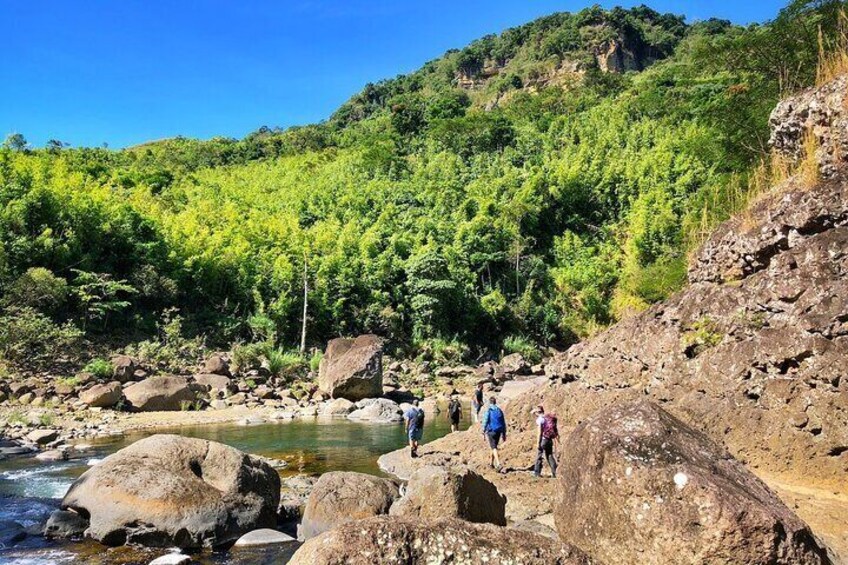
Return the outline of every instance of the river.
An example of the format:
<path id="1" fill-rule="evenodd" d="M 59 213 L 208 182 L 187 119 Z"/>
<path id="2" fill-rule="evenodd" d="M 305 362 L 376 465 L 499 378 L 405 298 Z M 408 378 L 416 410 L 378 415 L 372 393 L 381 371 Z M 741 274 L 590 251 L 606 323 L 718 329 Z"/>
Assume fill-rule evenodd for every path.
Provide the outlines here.
<path id="1" fill-rule="evenodd" d="M 242 426 L 234 424 L 198 426 L 159 431 L 219 441 L 249 453 L 285 460 L 289 465 L 279 472 L 284 477 L 300 474 L 318 475 L 330 471 L 355 471 L 379 475 L 377 457 L 405 445 L 405 436 L 402 425 L 356 423 L 347 420 L 311 418 L 281 423 Z M 43 521 L 58 504 L 72 482 L 92 464 L 123 447 L 154 432 L 127 434 L 119 438 L 86 442 L 93 446 L 82 455 L 65 462 L 42 462 L 29 458 L 0 461 L 0 521 L 11 520 L 26 526 Z M 43 565 L 85 563 L 95 565 L 136 564 L 145 565 L 164 551 L 139 548 L 107 548 L 92 541 L 74 542 L 49 541 L 39 537 L 31 537 L 11 549 L 0 548 L 0 562 L 4 565 Z M 296 542 L 282 547 L 239 549 L 218 553 L 205 552 L 196 556 L 197 562 L 204 564 L 251 565 L 285 564 L 297 547 Z M 433 441 L 449 432 L 449 423 L 443 413 L 429 418 L 425 429 L 424 442 Z M 471 417 L 467 413 L 463 420 L 466 428 Z"/>

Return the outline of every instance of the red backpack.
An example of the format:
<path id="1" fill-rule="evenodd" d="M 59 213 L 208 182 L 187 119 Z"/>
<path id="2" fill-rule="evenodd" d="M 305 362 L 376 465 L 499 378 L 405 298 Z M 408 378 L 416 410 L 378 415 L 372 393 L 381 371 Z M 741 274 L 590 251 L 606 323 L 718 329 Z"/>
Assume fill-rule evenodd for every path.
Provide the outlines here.
<path id="1" fill-rule="evenodd" d="M 541 427 L 541 433 L 543 438 L 551 440 L 558 437 L 557 419 L 556 415 L 552 414 L 544 414 L 544 420 Z"/>

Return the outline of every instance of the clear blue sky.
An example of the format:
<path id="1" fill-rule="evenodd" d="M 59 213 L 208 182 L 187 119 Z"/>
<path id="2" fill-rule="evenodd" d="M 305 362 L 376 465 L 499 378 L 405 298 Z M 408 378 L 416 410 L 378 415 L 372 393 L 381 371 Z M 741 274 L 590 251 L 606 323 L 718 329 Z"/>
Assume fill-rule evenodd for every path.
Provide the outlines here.
<path id="1" fill-rule="evenodd" d="M 218 135 L 240 137 L 262 125 L 285 126 L 321 121 L 366 83 L 413 70 L 450 48 L 461 47 L 474 39 L 556 11 L 575 11 L 595 3 L 591 0 L 203 0 L 88 0 L 82 1 L 0 0 L 0 33 L 4 44 L 0 52 L 0 137 L 16 130 L 38 147 L 52 137 L 78 146 L 108 144 L 118 147 L 175 135 L 206 138 Z M 689 21 L 719 16 L 743 24 L 771 19 L 788 0 L 659 0 L 646 3 L 659 11 L 686 15 Z M 638 2 L 600 2 L 605 6 L 642 4 Z"/>

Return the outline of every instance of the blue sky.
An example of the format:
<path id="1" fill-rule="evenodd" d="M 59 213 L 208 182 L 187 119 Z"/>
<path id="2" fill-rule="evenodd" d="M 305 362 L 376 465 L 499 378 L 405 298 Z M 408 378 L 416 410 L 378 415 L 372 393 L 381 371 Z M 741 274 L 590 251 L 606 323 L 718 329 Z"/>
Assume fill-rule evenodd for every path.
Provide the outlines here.
<path id="1" fill-rule="evenodd" d="M 168 0 L 88 0 L 84 1 L 0 0 L 0 32 L 4 45 L 0 52 L 0 137 L 12 132 L 22 132 L 34 146 L 56 137 L 75 146 L 107 144 L 119 147 L 176 135 L 206 138 L 218 135 L 240 137 L 262 125 L 285 126 L 321 121 L 366 83 L 413 70 L 450 48 L 461 47 L 474 39 L 556 11 L 575 11 L 596 2 L 564 0 L 370 0 Z M 719 16 L 742 24 L 772 19 L 787 0 L 698 0 L 682 1 L 660 0 L 646 3 L 660 11 L 686 15 L 689 21 Z M 642 4 L 638 2 L 599 2 L 605 6 Z"/>

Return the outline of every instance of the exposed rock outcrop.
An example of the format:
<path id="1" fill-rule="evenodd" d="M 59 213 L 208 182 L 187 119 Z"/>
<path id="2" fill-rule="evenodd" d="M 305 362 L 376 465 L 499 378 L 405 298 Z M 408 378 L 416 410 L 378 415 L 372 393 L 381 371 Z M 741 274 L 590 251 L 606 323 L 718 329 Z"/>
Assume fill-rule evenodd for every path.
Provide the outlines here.
<path id="1" fill-rule="evenodd" d="M 297 536 L 301 539 L 308 539 L 350 521 L 389 513 L 390 508 L 399 495 L 398 487 L 394 482 L 370 475 L 352 472 L 330 472 L 322 475 L 312 490 L 307 501 Z"/>
<path id="2" fill-rule="evenodd" d="M 103 408 L 115 406 L 123 397 L 122 388 L 118 382 L 113 382 L 104 384 L 97 384 L 79 394 L 79 399 L 92 407 L 99 407 Z"/>
<path id="3" fill-rule="evenodd" d="M 372 565 L 376 563 L 459 563 L 471 565 L 495 564 L 550 565 L 589 565 L 589 559 L 579 550 L 539 535 L 519 530 L 507 529 L 487 524 L 474 524 L 454 519 L 448 519 L 432 522 L 394 517 L 378 517 L 347 524 L 307 541 L 295 554 L 289 565 Z"/>
<path id="4" fill-rule="evenodd" d="M 825 551 L 817 545 L 809 528 L 786 507 L 768 487 L 708 438 L 650 402 L 641 401 L 605 409 L 577 427 L 567 440 L 560 456 L 560 499 L 555 511 L 556 525 L 562 539 L 569 540 L 600 561 L 649 564 L 694 563 L 752 563 L 819 564 L 828 562 Z"/>
<path id="5" fill-rule="evenodd" d="M 353 339 L 339 338 L 329 341 L 324 357 L 320 361 L 318 383 L 320 390 L 334 398 L 344 398 L 355 402 L 364 398 L 377 397 L 382 394 L 382 345 L 378 337 L 373 335 L 363 335 Z"/>
<path id="6" fill-rule="evenodd" d="M 427 466 L 416 471 L 407 484 L 405 495 L 394 503 L 390 510 L 390 515 L 412 517 L 427 520 L 434 520 L 442 518 L 457 518 L 471 522 L 491 524 L 506 526 L 505 509 L 506 499 L 498 491 L 495 485 L 464 466 L 448 468 L 433 466 Z"/>
<path id="7" fill-rule="evenodd" d="M 352 420 L 376 423 L 394 423 L 402 421 L 403 418 L 401 408 L 396 402 L 388 399 L 378 398 L 380 399 L 366 399 L 357 404 L 357 409 L 349 413 L 347 417 Z"/>
<path id="8" fill-rule="evenodd" d="M 233 542 L 246 532 L 260 528 L 274 528 L 280 494 L 280 478 L 276 471 L 265 463 L 226 445 L 209 441 L 172 435 L 155 435 L 138 441 L 108 457 L 87 471 L 72 485 L 62 501 L 62 508 L 73 510 L 90 521 L 86 535 L 107 545 L 138 544 L 152 546 L 177 546 L 187 548 L 224 545 Z"/>

